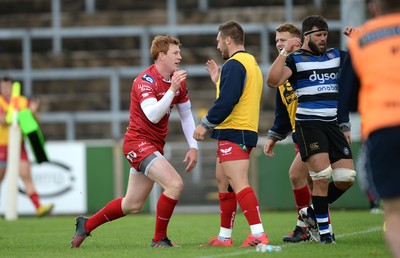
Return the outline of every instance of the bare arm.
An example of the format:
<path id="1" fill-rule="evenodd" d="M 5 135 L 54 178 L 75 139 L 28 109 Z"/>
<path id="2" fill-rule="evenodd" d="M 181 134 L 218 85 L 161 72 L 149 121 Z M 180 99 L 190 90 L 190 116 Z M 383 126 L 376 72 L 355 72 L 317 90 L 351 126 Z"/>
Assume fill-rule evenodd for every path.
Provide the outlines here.
<path id="1" fill-rule="evenodd" d="M 285 65 L 286 58 L 288 54 L 300 48 L 301 44 L 301 39 L 297 38 L 290 38 L 286 43 L 285 48 L 283 49 L 275 60 L 270 67 L 270 68 L 267 75 L 267 84 L 271 87 L 278 87 L 281 85 L 292 75 L 292 71 L 287 67 Z"/>
<path id="2" fill-rule="evenodd" d="M 268 86 L 275 88 L 279 87 L 281 85 L 291 76 L 292 72 L 289 68 L 285 66 L 285 64 L 286 56 L 280 54 L 277 58 L 272 64 L 269 69 L 267 75 L 267 82 Z"/>

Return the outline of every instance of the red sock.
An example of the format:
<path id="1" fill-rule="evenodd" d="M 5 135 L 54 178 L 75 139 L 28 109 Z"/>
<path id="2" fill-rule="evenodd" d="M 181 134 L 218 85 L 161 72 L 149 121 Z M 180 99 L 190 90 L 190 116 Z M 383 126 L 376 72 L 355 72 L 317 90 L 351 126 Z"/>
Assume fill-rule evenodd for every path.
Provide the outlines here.
<path id="1" fill-rule="evenodd" d="M 237 194 L 237 199 L 240 206 L 249 224 L 249 225 L 260 224 L 261 220 L 259 210 L 259 206 L 258 201 L 252 188 L 251 187 L 247 187 L 241 191 Z"/>
<path id="2" fill-rule="evenodd" d="M 33 194 L 29 195 L 29 197 L 37 210 L 40 206 L 39 195 L 35 192 L 36 193 L 31 193 Z"/>
<path id="3" fill-rule="evenodd" d="M 233 191 L 228 193 L 219 193 L 220 205 L 220 221 L 220 226 L 224 228 L 227 228 L 232 229 L 233 227 L 235 217 L 237 208 L 237 204 L 236 195 Z"/>
<path id="4" fill-rule="evenodd" d="M 368 191 L 366 192 L 367 194 L 368 200 L 371 202 L 375 201 L 377 198 Z"/>
<path id="5" fill-rule="evenodd" d="M 119 218 L 125 216 L 123 213 L 121 205 L 122 203 L 122 198 L 118 198 L 111 201 L 99 211 L 87 220 L 87 221 L 85 225 L 86 232 L 89 233 L 96 228 L 101 225 L 105 223 Z"/>
<path id="6" fill-rule="evenodd" d="M 302 188 L 293 190 L 294 196 L 295 201 L 297 209 L 297 212 L 299 212 L 301 208 L 307 207 L 310 205 L 311 197 L 310 189 L 309 189 L 308 185 L 306 185 Z M 301 218 L 302 217 L 298 216 L 298 219 L 301 220 Z"/>
<path id="7" fill-rule="evenodd" d="M 174 209 L 178 201 L 170 198 L 163 194 L 161 194 L 157 204 L 156 219 L 155 232 L 154 236 L 153 241 L 156 242 L 160 241 L 164 236 L 167 236 L 167 228 Z"/>

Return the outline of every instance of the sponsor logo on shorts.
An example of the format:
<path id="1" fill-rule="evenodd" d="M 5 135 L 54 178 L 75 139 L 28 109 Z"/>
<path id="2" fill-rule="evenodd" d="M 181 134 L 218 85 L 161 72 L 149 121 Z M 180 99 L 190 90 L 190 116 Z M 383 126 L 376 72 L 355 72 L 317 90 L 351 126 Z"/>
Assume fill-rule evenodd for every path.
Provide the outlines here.
<path id="1" fill-rule="evenodd" d="M 138 144 L 138 153 L 142 153 L 151 148 L 154 148 L 154 145 L 148 142 L 143 142 L 142 140 L 142 142 Z"/>
<path id="2" fill-rule="evenodd" d="M 150 146 L 146 146 L 142 148 L 139 149 L 139 153 L 141 153 L 147 150 L 148 149 L 153 148 L 151 147 L 155 147 L 152 145 Z"/>
<path id="3" fill-rule="evenodd" d="M 238 144 L 240 148 L 244 151 L 248 150 L 247 149 L 247 146 L 243 144 Z"/>
<path id="4" fill-rule="evenodd" d="M 226 149 L 220 149 L 220 152 L 224 155 L 228 155 L 232 154 L 232 147 L 230 147 Z"/>
<path id="5" fill-rule="evenodd" d="M 137 158 L 137 154 L 133 151 L 129 152 L 126 156 L 126 158 L 131 162 L 133 162 L 133 159 Z"/>
<path id="6" fill-rule="evenodd" d="M 318 142 L 313 142 L 315 143 L 311 143 L 309 146 L 309 148 L 313 151 L 320 149 L 319 144 Z"/>
<path id="7" fill-rule="evenodd" d="M 343 152 L 347 157 L 350 153 L 350 150 L 346 147 L 344 147 Z"/>

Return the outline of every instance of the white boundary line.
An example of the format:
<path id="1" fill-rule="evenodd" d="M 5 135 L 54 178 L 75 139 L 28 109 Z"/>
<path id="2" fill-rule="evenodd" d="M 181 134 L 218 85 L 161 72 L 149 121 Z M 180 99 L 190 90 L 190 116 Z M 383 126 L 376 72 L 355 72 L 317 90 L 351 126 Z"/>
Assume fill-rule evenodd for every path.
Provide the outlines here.
<path id="1" fill-rule="evenodd" d="M 377 227 L 372 227 L 365 230 L 342 234 L 335 236 L 335 238 L 344 238 L 353 236 L 358 235 L 379 231 L 383 230 L 382 226 L 375 226 Z M 201 256 L 195 258 L 210 258 L 223 257 L 238 256 L 247 253 L 256 252 L 255 248 L 250 249 L 252 250 L 247 249 L 246 251 L 241 251 L 230 253 L 215 255 L 205 256 Z M 282 244 L 284 245 L 279 245 L 283 248 L 293 245 L 294 244 Z"/>

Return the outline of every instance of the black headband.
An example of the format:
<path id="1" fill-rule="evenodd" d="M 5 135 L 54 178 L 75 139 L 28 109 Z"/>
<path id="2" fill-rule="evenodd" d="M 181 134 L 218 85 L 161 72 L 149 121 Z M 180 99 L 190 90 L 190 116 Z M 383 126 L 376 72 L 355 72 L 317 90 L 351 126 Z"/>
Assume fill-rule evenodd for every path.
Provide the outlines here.
<path id="1" fill-rule="evenodd" d="M 304 32 L 304 36 L 306 36 L 315 32 L 323 31 L 327 31 L 327 28 L 318 28 L 316 29 L 315 29 Z"/>

